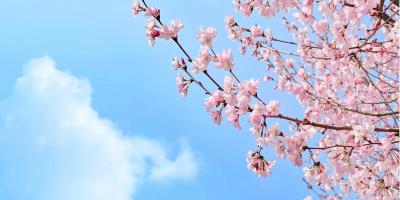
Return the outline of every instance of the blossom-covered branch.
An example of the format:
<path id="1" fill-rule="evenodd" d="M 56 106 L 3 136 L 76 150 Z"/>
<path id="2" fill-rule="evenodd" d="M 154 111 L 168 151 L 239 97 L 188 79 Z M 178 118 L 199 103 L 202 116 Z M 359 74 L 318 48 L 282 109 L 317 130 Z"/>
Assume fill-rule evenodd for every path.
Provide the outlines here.
<path id="1" fill-rule="evenodd" d="M 397 1 L 371 0 L 327 0 L 315 2 L 311 0 L 234 0 L 233 3 L 236 10 L 248 17 L 255 12 L 268 19 L 276 17 L 278 13 L 292 14 L 295 20 L 291 22 L 286 17 L 282 18 L 283 26 L 293 35 L 292 39 L 283 39 L 274 35 L 273 30 L 256 25 L 249 27 L 240 26 L 237 20 L 230 16 L 225 17 L 225 23 L 229 38 L 240 43 L 240 52 L 245 56 L 247 52 L 266 67 L 264 76 L 242 81 L 234 71 L 235 65 L 232 50 L 228 48 L 218 52 L 213 48 L 213 41 L 217 35 L 217 30 L 212 27 L 201 27 L 196 37 L 200 42 L 199 55 L 193 58 L 179 40 L 179 33 L 184 25 L 178 21 L 173 21 L 167 26 L 161 20 L 160 9 L 153 7 L 149 7 L 145 0 L 140 2 L 135 0 L 131 8 L 135 15 L 143 13 L 148 17 L 145 33 L 149 40 L 149 44 L 153 46 L 157 39 L 172 40 L 182 52 L 184 58 L 175 57 L 172 61 L 172 67 L 183 72 L 177 76 L 178 91 L 186 97 L 191 83 L 196 83 L 207 95 L 204 104 L 214 123 L 221 124 L 223 116 L 236 128 L 241 128 L 240 119 L 248 116 L 250 129 L 259 147 L 257 151 L 250 151 L 247 157 L 248 167 L 259 176 L 268 176 L 277 162 L 266 160 L 261 151 L 265 147 L 273 148 L 277 158 L 287 159 L 297 166 L 308 163 L 302 159 L 307 153 L 313 165 L 303 168 L 306 181 L 325 188 L 323 198 L 340 199 L 352 193 L 366 199 L 396 199 L 399 193 L 399 124 L 399 25 L 397 21 L 399 14 L 399 6 Z M 280 112 L 280 102 L 275 100 L 267 102 L 261 98 L 260 84 L 273 84 L 275 89 L 285 91 L 295 96 L 305 110 L 303 119 L 285 115 Z M 219 83 L 207 69 L 212 63 L 216 68 L 227 71 L 223 83 Z M 272 119 L 285 120 L 292 130 L 283 132 Z M 204 84 L 194 76 L 204 76 L 210 83 Z M 207 87 L 214 85 L 215 92 Z M 334 188 L 340 188 L 340 192 L 336 192 Z"/>

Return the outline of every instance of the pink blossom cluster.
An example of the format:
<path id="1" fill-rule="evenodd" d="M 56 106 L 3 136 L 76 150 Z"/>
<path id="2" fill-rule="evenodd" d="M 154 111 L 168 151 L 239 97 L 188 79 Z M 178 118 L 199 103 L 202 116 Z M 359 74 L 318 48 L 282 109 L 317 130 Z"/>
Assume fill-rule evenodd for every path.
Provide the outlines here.
<path id="1" fill-rule="evenodd" d="M 264 158 L 260 153 L 259 151 L 254 151 L 256 152 L 249 151 L 247 157 L 248 168 L 259 176 L 264 176 L 264 177 L 270 174 L 271 172 L 271 168 L 275 166 L 275 162 L 269 162 L 266 160 Z"/>
<path id="2" fill-rule="evenodd" d="M 208 48 L 212 48 L 212 41 L 217 35 L 217 30 L 215 28 L 211 27 L 206 28 L 206 29 L 203 27 L 201 27 L 199 32 L 196 37 L 201 43 L 201 45 Z"/>
<path id="3" fill-rule="evenodd" d="M 216 90 L 212 95 L 207 98 L 206 97 L 205 104 L 204 102 L 207 112 L 210 112 L 212 118 L 214 123 L 219 124 L 217 125 L 221 124 L 221 112 L 224 106 L 224 100 L 222 92 L 220 90 Z M 222 107 L 217 111 L 213 108 L 219 108 L 217 107 Z"/>
<path id="4" fill-rule="evenodd" d="M 213 40 L 217 35 L 217 30 L 212 27 L 205 28 L 201 27 L 199 33 L 195 36 L 201 43 L 198 57 L 194 59 L 192 68 L 192 72 L 196 73 L 203 72 L 207 71 L 210 62 L 213 62 L 217 68 L 225 69 L 226 70 L 230 70 L 233 68 L 234 64 L 233 60 L 233 56 L 230 49 L 224 49 L 221 54 L 216 54 L 213 49 L 213 43 L 212 45 Z"/>
<path id="5" fill-rule="evenodd" d="M 162 25 L 161 27 L 157 25 L 155 19 L 149 19 L 146 23 L 146 27 L 145 25 L 146 30 L 145 35 L 148 37 L 149 41 L 149 45 L 154 46 L 156 38 L 160 38 L 168 40 L 169 39 L 177 38 L 178 36 L 179 31 L 183 28 L 183 24 L 181 22 L 177 21 L 172 21 L 170 26 Z"/>
<path id="6" fill-rule="evenodd" d="M 169 26 L 163 26 L 160 17 L 160 11 L 135 1 L 132 7 L 134 15 L 143 12 L 149 19 L 146 28 L 146 35 L 153 45 L 155 38 L 173 39 L 185 57 L 173 59 L 172 66 L 177 70 L 181 70 L 188 78 L 178 75 L 177 81 L 179 93 L 186 95 L 189 84 L 194 83 L 207 95 L 204 104 L 214 123 L 221 124 L 223 117 L 236 128 L 241 128 L 242 118 L 248 119 L 250 130 L 260 150 L 249 152 L 247 158 L 249 169 L 259 176 L 269 175 L 275 162 L 266 161 L 261 153 L 261 148 L 272 148 L 277 158 L 290 160 L 297 167 L 303 167 L 304 179 L 310 189 L 319 188 L 325 193 L 318 196 L 328 199 L 342 199 L 353 194 L 362 199 L 398 199 L 400 186 L 399 147 L 399 65 L 400 38 L 399 27 L 399 5 L 393 0 L 386 1 L 376 0 L 324 0 L 318 1 L 303 0 L 233 0 L 234 8 L 248 18 L 255 12 L 269 21 L 282 13 L 294 17 L 282 17 L 282 25 L 293 38 L 280 38 L 272 29 L 256 24 L 247 27 L 231 16 L 225 17 L 225 25 L 229 38 L 239 43 L 239 52 L 245 56 L 250 56 L 263 65 L 266 73 L 248 80 L 240 80 L 234 71 L 233 52 L 228 48 L 216 54 L 213 43 L 217 35 L 217 30 L 211 27 L 201 28 L 196 37 L 200 42 L 199 54 L 195 59 L 191 58 L 178 39 L 179 30 L 184 26 L 180 23 L 174 22 Z M 280 107 L 282 103 L 276 100 L 264 101 L 262 86 L 286 92 L 294 96 L 304 109 L 304 116 L 290 116 L 282 113 Z M 221 84 L 207 71 L 210 63 L 225 70 L 226 76 Z M 289 126 L 289 131 L 282 131 L 273 119 L 285 120 L 284 126 Z M 199 80 L 196 76 L 204 76 L 209 84 Z M 213 92 L 209 91 L 210 85 L 218 89 Z"/>
<path id="7" fill-rule="evenodd" d="M 177 78 L 176 79 L 176 83 L 178 86 L 178 92 L 183 96 L 187 96 L 188 90 L 189 85 L 192 83 L 192 80 L 187 80 L 181 75 L 183 74 L 178 74 Z"/>
<path id="8" fill-rule="evenodd" d="M 290 9 L 295 7 L 299 4 L 297 0 L 274 0 L 270 1 L 260 0 L 233 0 L 233 3 L 236 9 L 242 13 L 246 16 L 250 16 L 253 12 L 255 10 L 257 10 L 259 15 L 266 17 L 271 17 L 276 15 L 277 13 L 282 12 L 286 12 Z"/>
<path id="9" fill-rule="evenodd" d="M 176 39 L 178 36 L 179 31 L 183 28 L 183 24 L 179 21 L 174 21 L 173 20 L 169 26 L 163 25 L 162 24 L 158 25 L 157 24 L 156 20 L 159 20 L 160 16 L 160 11 L 158 8 L 152 7 L 145 7 L 140 6 L 138 0 L 135 0 L 132 5 L 132 11 L 135 16 L 141 12 L 145 12 L 145 15 L 149 18 L 145 26 L 146 29 L 145 34 L 148 37 L 149 41 L 149 45 L 154 46 L 156 38 L 160 38 L 168 40 L 169 39 Z"/>

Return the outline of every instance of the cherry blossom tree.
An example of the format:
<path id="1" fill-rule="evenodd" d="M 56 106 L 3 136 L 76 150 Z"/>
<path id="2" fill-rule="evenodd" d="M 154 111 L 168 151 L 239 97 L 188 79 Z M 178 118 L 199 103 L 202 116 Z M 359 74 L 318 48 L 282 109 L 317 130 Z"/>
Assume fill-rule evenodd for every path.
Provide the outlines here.
<path id="1" fill-rule="evenodd" d="M 179 93 L 186 96 L 190 87 L 198 86 L 205 94 L 205 109 L 210 115 L 213 123 L 221 124 L 223 117 L 236 128 L 241 128 L 240 119 L 246 118 L 251 127 L 250 131 L 258 145 L 256 150 L 247 152 L 248 168 L 259 176 L 268 176 L 277 164 L 262 155 L 262 148 L 272 148 L 277 158 L 290 160 L 292 164 L 303 168 L 305 184 L 322 199 L 342 199 L 353 195 L 362 199 L 399 199 L 399 87 L 399 0 L 233 0 L 234 9 L 245 16 L 258 15 L 269 19 L 283 13 L 295 20 L 289 21 L 289 17 L 282 17 L 282 25 L 293 37 L 288 40 L 273 34 L 271 28 L 258 25 L 246 27 L 231 16 L 224 18 L 228 37 L 240 45 L 240 51 L 244 56 L 248 54 L 266 67 L 264 76 L 241 81 L 234 71 L 236 67 L 231 49 L 227 48 L 219 52 L 214 49 L 213 41 L 218 32 L 214 27 L 201 28 L 195 38 L 200 41 L 199 53 L 195 58 L 187 52 L 179 39 L 179 33 L 184 25 L 179 21 L 173 21 L 168 25 L 163 22 L 160 9 L 148 5 L 146 1 L 135 0 L 132 5 L 133 15 L 142 13 L 148 18 L 145 27 L 145 34 L 152 47 L 159 38 L 169 40 L 176 44 L 183 56 L 173 58 L 171 64 L 178 73 L 176 81 Z M 259 88 L 264 83 L 276 90 L 285 91 L 294 96 L 304 108 L 304 116 L 300 118 L 286 115 L 280 111 L 281 102 L 274 100 L 267 102 L 261 98 Z M 218 82 L 207 69 L 212 66 L 225 71 L 226 76 L 222 82 Z M 277 123 L 271 123 L 272 119 L 284 120 L 291 127 L 290 131 L 282 131 Z M 205 84 L 197 78 L 203 76 L 210 82 Z"/>

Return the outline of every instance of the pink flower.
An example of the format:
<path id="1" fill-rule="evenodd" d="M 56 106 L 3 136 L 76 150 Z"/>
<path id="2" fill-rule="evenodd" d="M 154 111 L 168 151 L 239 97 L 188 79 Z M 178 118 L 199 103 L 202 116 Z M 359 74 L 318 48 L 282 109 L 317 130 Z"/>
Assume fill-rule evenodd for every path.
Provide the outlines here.
<path id="1" fill-rule="evenodd" d="M 251 96 L 251 94 L 245 90 L 239 90 L 239 91 L 236 95 L 237 104 L 236 105 L 239 109 L 239 113 L 241 114 L 245 114 L 247 111 L 248 110 Z"/>
<path id="2" fill-rule="evenodd" d="M 250 16 L 252 14 L 253 8 L 251 5 L 245 4 L 243 5 L 242 5 L 241 9 L 244 15 L 246 16 Z"/>
<path id="3" fill-rule="evenodd" d="M 173 70 L 176 70 L 181 67 L 181 63 L 180 63 L 178 58 L 176 57 L 174 57 L 171 62 L 171 66 L 175 69 Z"/>
<path id="4" fill-rule="evenodd" d="M 307 74 L 304 68 L 299 68 L 298 73 L 297 71 L 297 76 L 298 76 L 300 80 L 305 80 L 307 75 Z"/>
<path id="5" fill-rule="evenodd" d="M 364 122 L 363 125 L 357 125 L 353 126 L 353 130 L 352 132 L 354 136 L 355 140 L 355 142 L 359 144 L 363 144 L 365 139 L 367 139 L 367 135 L 371 134 L 371 132 L 373 132 L 375 127 L 370 124 L 366 122 Z"/>
<path id="6" fill-rule="evenodd" d="M 171 33 L 171 38 L 177 38 L 178 36 L 179 31 L 184 27 L 183 23 L 179 22 L 181 21 L 173 20 L 171 23 L 170 30 L 172 34 Z"/>
<path id="7" fill-rule="evenodd" d="M 212 108 L 217 107 L 222 103 L 224 102 L 224 97 L 223 99 L 222 92 L 220 90 L 216 90 L 212 95 L 207 98 L 206 99 L 204 104 L 208 112 L 211 112 Z"/>
<path id="8" fill-rule="evenodd" d="M 183 96 L 187 96 L 188 90 L 189 84 L 190 86 L 191 81 L 189 80 L 184 79 L 184 77 L 180 74 L 179 73 L 176 79 L 176 84 L 178 85 L 178 89 L 179 93 Z"/>
<path id="9" fill-rule="evenodd" d="M 212 122 L 218 125 L 222 124 L 221 123 L 222 118 L 221 113 L 221 111 L 216 111 L 214 110 L 210 112 L 212 120 L 214 121 Z"/>
<path id="10" fill-rule="evenodd" d="M 236 40 L 240 40 L 242 37 L 244 31 L 242 30 L 244 29 L 238 28 L 233 30 L 228 30 L 229 35 L 227 36 L 231 39 Z"/>
<path id="11" fill-rule="evenodd" d="M 225 70 L 229 70 L 233 68 L 234 64 L 233 61 L 233 57 L 230 49 L 226 50 L 222 50 L 224 51 L 222 53 L 217 55 L 217 57 L 215 61 L 215 66 L 218 68 L 224 68 Z"/>
<path id="12" fill-rule="evenodd" d="M 147 8 L 146 9 L 146 14 L 144 14 L 148 17 L 153 17 L 158 18 L 160 15 L 160 10 L 157 8 L 153 7 L 149 7 Z"/>
<path id="13" fill-rule="evenodd" d="M 226 16 L 224 21 L 227 27 L 230 28 L 228 27 L 233 27 L 236 23 L 234 19 L 234 17 L 230 16 Z"/>
<path id="14" fill-rule="evenodd" d="M 320 11 L 324 17 L 328 17 L 329 15 L 332 11 L 328 2 L 320 2 L 319 4 L 318 2 L 318 7 Z"/>
<path id="15" fill-rule="evenodd" d="M 224 79 L 224 83 L 223 87 L 224 91 L 233 91 L 237 89 L 237 87 L 235 83 L 235 79 L 231 76 L 225 76 Z"/>
<path id="16" fill-rule="evenodd" d="M 382 148 L 384 152 L 384 155 L 388 155 L 393 148 L 392 141 L 388 138 L 384 138 L 386 139 L 383 139 L 381 143 L 382 143 Z"/>
<path id="17" fill-rule="evenodd" d="M 260 103 L 253 106 L 253 110 L 250 115 L 250 124 L 252 124 L 254 126 L 260 126 L 261 124 L 261 120 L 264 115 L 265 115 L 267 110 L 266 109 L 265 105 L 261 103 Z"/>
<path id="18" fill-rule="evenodd" d="M 293 16 L 297 18 L 303 25 L 307 23 L 310 23 L 312 20 L 312 18 L 310 14 L 311 10 L 307 9 L 305 9 L 303 13 L 302 11 L 294 13 Z"/>
<path id="19" fill-rule="evenodd" d="M 255 38 L 259 37 L 263 35 L 263 32 L 260 27 L 261 26 L 255 25 L 251 27 L 251 33 L 253 38 Z"/>
<path id="20" fill-rule="evenodd" d="M 327 169 L 324 165 L 319 162 L 317 162 L 311 167 L 307 167 L 303 168 L 304 176 L 307 180 L 317 183 L 319 185 L 321 184 L 325 184 L 327 180 L 327 174 L 328 170 Z"/>
<path id="21" fill-rule="evenodd" d="M 260 82 L 259 80 L 250 79 L 250 80 L 243 81 L 241 85 L 240 90 L 246 92 L 244 93 L 248 93 L 250 95 L 255 95 L 257 92 Z"/>
<path id="22" fill-rule="evenodd" d="M 275 100 L 271 100 L 266 107 L 268 112 L 272 115 L 278 115 L 279 113 L 279 102 Z"/>
<path id="23" fill-rule="evenodd" d="M 322 19 L 324 20 L 315 21 L 313 25 L 313 27 L 316 32 L 316 33 L 321 34 L 325 34 L 328 30 L 328 23 L 326 19 Z"/>
<path id="24" fill-rule="evenodd" d="M 152 18 L 150 18 L 146 23 L 145 29 L 145 34 L 149 39 L 149 44 L 150 46 L 154 46 L 155 42 L 155 38 L 159 37 L 167 40 L 173 38 L 177 38 L 178 36 L 178 32 L 183 28 L 183 24 L 178 21 L 172 21 L 170 26 L 166 26 L 164 25 L 160 28 L 156 23 L 156 21 Z"/>
<path id="25" fill-rule="evenodd" d="M 287 153 L 286 155 L 288 156 L 289 160 L 291 160 L 294 165 L 299 166 L 299 167 L 303 165 L 303 161 L 302 156 L 304 139 L 300 136 L 299 135 L 295 135 L 293 136 L 285 137 L 285 144 Z"/>
<path id="26" fill-rule="evenodd" d="M 273 37 L 272 34 L 271 30 L 269 28 L 265 30 L 265 37 L 268 42 L 271 41 Z"/>
<path id="27" fill-rule="evenodd" d="M 236 95 L 237 102 L 237 106 L 239 107 L 240 114 L 243 114 L 247 112 L 249 105 L 251 96 L 253 96 L 257 94 L 257 91 L 260 84 L 260 82 L 259 80 L 249 79 L 251 80 L 244 81 L 240 84 L 239 88 L 239 92 Z"/>
<path id="28" fill-rule="evenodd" d="M 260 10 L 259 8 L 259 14 L 262 16 L 267 17 L 267 18 L 275 15 L 275 11 L 274 10 L 271 6 L 267 5 L 266 6 L 262 6 Z"/>
<path id="29" fill-rule="evenodd" d="M 212 27 L 208 27 L 207 29 L 203 29 L 205 28 L 203 27 L 200 28 L 200 34 L 199 32 L 196 36 L 197 39 L 199 39 L 202 45 L 208 48 L 212 48 L 212 42 L 213 38 L 215 38 L 217 34 L 217 30 L 216 29 Z"/>
<path id="30" fill-rule="evenodd" d="M 235 79 L 231 76 L 225 76 L 224 81 L 223 90 L 224 88 L 224 93 L 223 93 L 226 103 L 233 106 L 236 105 L 237 102 L 236 97 L 236 93 L 238 88 L 236 84 L 235 83 Z"/>
<path id="31" fill-rule="evenodd" d="M 197 73 L 202 72 L 206 70 L 207 70 L 210 60 L 211 62 L 211 57 L 208 52 L 208 50 L 207 48 L 202 46 L 200 49 L 200 55 L 193 61 L 192 72 Z"/>
<path id="32" fill-rule="evenodd" d="M 251 97 L 252 96 L 256 94 L 259 86 L 259 80 L 256 80 L 252 79 L 250 80 L 244 81 L 240 84 L 238 93 L 236 95 L 237 104 L 236 105 L 239 109 L 239 113 L 242 114 L 246 113 L 248 109 Z"/>
<path id="33" fill-rule="evenodd" d="M 286 59 L 285 61 L 285 65 L 290 68 L 293 68 L 294 64 L 295 63 L 293 59 Z"/>
<path id="34" fill-rule="evenodd" d="M 238 109 L 233 106 L 227 105 L 226 110 L 225 108 L 225 113 L 227 117 L 228 122 L 232 123 L 235 128 L 239 128 L 240 130 L 239 117 Z"/>
<path id="35" fill-rule="evenodd" d="M 134 15 L 136 15 L 140 12 L 144 10 L 140 5 L 138 1 L 139 0 L 135 0 L 132 4 L 131 8 Z"/>
<path id="36" fill-rule="evenodd" d="M 161 27 L 160 31 L 160 35 L 159 37 L 164 39 L 177 38 L 179 32 L 184 26 L 181 22 L 174 20 L 173 19 L 170 26 L 165 26 L 165 25 Z"/>
<path id="37" fill-rule="evenodd" d="M 146 27 L 145 34 L 149 40 L 149 44 L 150 46 L 154 46 L 155 42 L 155 38 L 160 36 L 160 32 L 155 28 L 158 28 L 154 19 L 149 19 L 146 23 L 145 29 Z"/>
<path id="38" fill-rule="evenodd" d="M 279 124 L 275 123 L 271 125 L 267 127 L 268 126 L 262 127 L 265 129 L 263 134 L 260 134 L 262 132 L 257 132 L 259 135 L 255 135 L 256 137 L 257 144 L 258 144 L 264 147 L 271 146 L 275 149 L 275 152 L 278 157 L 283 158 L 285 153 L 284 150 L 282 141 L 279 140 L 279 136 L 281 136 L 283 135 L 281 131 L 279 129 Z"/>
<path id="39" fill-rule="evenodd" d="M 266 161 L 259 151 L 254 152 L 250 151 L 249 150 L 247 157 L 248 168 L 252 171 L 258 176 L 262 176 L 264 177 L 270 174 L 271 172 L 271 168 L 275 166 L 275 162 L 271 161 L 270 162 Z"/>

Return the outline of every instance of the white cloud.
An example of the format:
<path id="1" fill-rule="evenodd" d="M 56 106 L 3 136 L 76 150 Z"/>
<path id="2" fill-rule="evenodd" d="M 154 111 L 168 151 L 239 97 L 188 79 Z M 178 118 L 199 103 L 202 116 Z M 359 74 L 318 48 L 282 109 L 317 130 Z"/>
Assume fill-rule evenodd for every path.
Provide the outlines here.
<path id="1" fill-rule="evenodd" d="M 197 174 L 197 166 L 193 155 L 187 144 L 183 141 L 181 151 L 173 161 L 168 158 L 165 147 L 158 141 L 141 137 L 134 137 L 125 135 L 108 120 L 100 118 L 97 113 L 91 106 L 91 87 L 89 81 L 77 78 L 67 72 L 56 70 L 54 61 L 48 57 L 43 57 L 38 59 L 33 59 L 24 68 L 24 75 L 17 80 L 14 91 L 10 96 L 0 102 L 0 199 L 81 200 L 124 200 L 131 199 L 139 184 L 145 180 L 164 182 L 191 179 Z"/>

